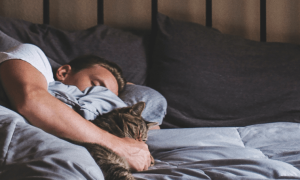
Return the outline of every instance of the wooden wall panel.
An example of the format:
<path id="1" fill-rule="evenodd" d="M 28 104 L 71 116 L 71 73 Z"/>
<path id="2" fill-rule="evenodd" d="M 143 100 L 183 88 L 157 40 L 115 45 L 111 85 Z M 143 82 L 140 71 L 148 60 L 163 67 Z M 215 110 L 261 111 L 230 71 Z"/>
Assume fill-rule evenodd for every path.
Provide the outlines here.
<path id="1" fill-rule="evenodd" d="M 267 0 L 267 41 L 278 42 L 287 42 L 296 43 L 300 44 L 300 1 L 298 0 Z"/>
<path id="2" fill-rule="evenodd" d="M 205 4 L 205 0 L 158 0 L 158 11 L 175 19 L 197 23 L 204 25 L 205 25 L 205 8 L 206 8 Z"/>
<path id="3" fill-rule="evenodd" d="M 51 25 L 58 28 L 67 30 L 71 31 L 85 29 L 96 25 L 97 23 L 97 0 L 50 0 L 50 25 Z"/>
<path id="4" fill-rule="evenodd" d="M 212 8 L 213 10 L 213 27 L 219 29 L 223 33 L 236 35 L 244 37 L 248 39 L 260 41 L 260 0 L 213 0 Z"/>
<path id="5" fill-rule="evenodd" d="M 43 4 L 41 0 L 0 0 L 0 16 L 15 18 L 26 20 L 35 23 L 42 23 L 43 21 Z"/>
<path id="6" fill-rule="evenodd" d="M 104 24 L 114 27 L 118 28 L 129 29 L 150 29 L 151 27 L 151 0 L 104 0 Z"/>

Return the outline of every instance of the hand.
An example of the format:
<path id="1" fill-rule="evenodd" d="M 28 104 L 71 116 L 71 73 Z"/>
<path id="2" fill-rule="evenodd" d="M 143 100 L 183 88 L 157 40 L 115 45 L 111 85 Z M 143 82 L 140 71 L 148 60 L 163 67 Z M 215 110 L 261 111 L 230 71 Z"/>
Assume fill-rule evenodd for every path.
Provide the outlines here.
<path id="1" fill-rule="evenodd" d="M 159 130 L 160 128 L 160 126 L 158 125 L 156 125 L 151 127 L 150 126 L 149 130 Z"/>
<path id="2" fill-rule="evenodd" d="M 134 171 L 140 171 L 147 170 L 148 168 L 151 164 L 150 151 L 149 153 L 148 145 L 144 142 L 137 141 L 133 139 L 129 138 L 124 138 L 120 139 L 122 140 L 120 144 L 118 149 L 115 149 L 117 154 L 118 154 L 126 159 L 129 164 L 130 168 Z"/>
<path id="3" fill-rule="evenodd" d="M 125 84 L 129 84 L 134 85 L 134 83 L 128 82 Z"/>

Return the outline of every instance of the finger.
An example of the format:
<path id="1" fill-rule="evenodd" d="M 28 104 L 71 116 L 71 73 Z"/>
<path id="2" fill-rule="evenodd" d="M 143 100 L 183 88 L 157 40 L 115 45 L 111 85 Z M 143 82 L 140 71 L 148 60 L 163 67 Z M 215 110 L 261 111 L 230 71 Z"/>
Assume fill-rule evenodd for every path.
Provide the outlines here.
<path id="1" fill-rule="evenodd" d="M 143 170 L 148 170 L 149 166 L 150 168 L 151 162 L 151 156 L 150 157 L 149 155 L 147 159 Z"/>
<path id="2" fill-rule="evenodd" d="M 155 162 L 153 156 L 151 154 L 150 157 L 151 159 L 150 166 L 154 166 Z"/>
<path id="3" fill-rule="evenodd" d="M 144 170 L 148 170 L 148 165 L 146 164 L 144 168 Z"/>
<path id="4" fill-rule="evenodd" d="M 147 167 L 148 165 L 147 170 L 148 168 L 149 167 L 151 166 L 151 160 L 152 162 L 151 157 L 151 155 L 149 155 L 147 159 Z"/>

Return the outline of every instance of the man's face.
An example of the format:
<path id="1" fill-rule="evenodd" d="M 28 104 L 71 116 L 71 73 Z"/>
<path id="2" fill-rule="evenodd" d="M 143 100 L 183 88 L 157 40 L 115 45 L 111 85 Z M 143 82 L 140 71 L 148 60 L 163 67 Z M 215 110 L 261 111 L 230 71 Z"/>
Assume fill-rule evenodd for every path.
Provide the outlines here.
<path id="1" fill-rule="evenodd" d="M 104 86 L 115 94 L 118 95 L 118 84 L 115 78 L 111 72 L 105 68 L 99 65 L 95 65 L 91 67 L 83 69 L 76 73 L 72 73 L 72 71 L 66 76 L 64 80 L 61 80 L 61 82 L 67 85 L 74 85 L 78 87 L 78 89 L 82 91 L 89 87 L 94 86 Z"/>

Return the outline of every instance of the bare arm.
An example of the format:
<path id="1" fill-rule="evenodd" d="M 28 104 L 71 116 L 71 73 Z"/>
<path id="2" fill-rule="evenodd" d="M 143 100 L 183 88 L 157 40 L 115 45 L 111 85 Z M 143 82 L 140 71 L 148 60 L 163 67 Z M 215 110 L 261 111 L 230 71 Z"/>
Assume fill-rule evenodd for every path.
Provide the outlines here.
<path id="1" fill-rule="evenodd" d="M 26 118 L 31 124 L 40 128 L 47 132 L 56 136 L 84 142 L 90 142 L 104 145 L 110 148 L 120 155 L 125 157 L 128 161 L 132 169 L 139 171 L 148 169 L 150 162 L 150 154 L 147 146 L 145 143 L 136 141 L 128 138 L 118 138 L 99 128 L 92 123 L 86 120 L 66 105 L 47 92 L 47 82 L 44 76 L 35 68 L 27 62 L 20 60 L 10 60 L 2 63 L 0 67 L 0 76 L 1 82 L 7 94 L 14 109 Z"/>

